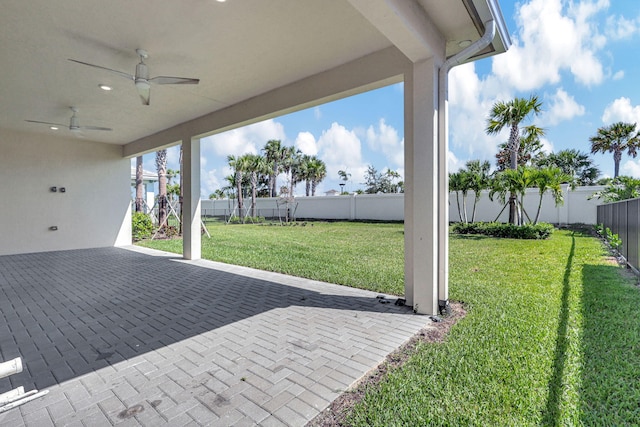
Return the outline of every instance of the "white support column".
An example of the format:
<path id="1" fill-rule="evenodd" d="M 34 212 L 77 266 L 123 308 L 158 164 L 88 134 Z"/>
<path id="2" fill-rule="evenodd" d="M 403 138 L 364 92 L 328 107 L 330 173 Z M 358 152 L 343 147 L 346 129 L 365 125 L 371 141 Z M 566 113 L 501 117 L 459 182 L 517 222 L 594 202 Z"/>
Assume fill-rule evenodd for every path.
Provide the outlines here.
<path id="1" fill-rule="evenodd" d="M 438 203 L 438 109 L 439 65 L 433 57 L 425 61 L 413 64 L 405 76 L 405 203 L 405 296 L 407 305 L 413 306 L 415 312 L 422 314 L 438 314 L 438 265 L 439 260 Z"/>
<path id="2" fill-rule="evenodd" d="M 439 235 L 438 240 L 438 295 L 439 303 L 444 305 L 448 304 L 449 254 L 449 190 L 448 167 L 448 69 L 440 70 L 439 74 L 438 99 L 439 110 L 438 124 L 439 128 L 438 137 L 438 220 L 437 226 Z"/>
<path id="3" fill-rule="evenodd" d="M 201 214 L 200 191 L 200 139 L 184 138 L 182 142 L 183 146 L 183 245 L 183 256 L 185 259 L 194 260 L 201 258 Z"/>

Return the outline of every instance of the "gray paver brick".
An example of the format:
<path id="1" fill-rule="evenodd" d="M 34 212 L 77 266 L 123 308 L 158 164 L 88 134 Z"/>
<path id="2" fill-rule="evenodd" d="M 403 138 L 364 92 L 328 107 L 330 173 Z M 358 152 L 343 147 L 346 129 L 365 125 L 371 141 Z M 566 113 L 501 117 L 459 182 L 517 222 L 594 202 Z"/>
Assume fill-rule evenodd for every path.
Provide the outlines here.
<path id="1" fill-rule="evenodd" d="M 284 391 L 276 395 L 272 395 L 272 398 L 267 402 L 262 405 L 265 409 L 273 413 L 287 403 L 295 398 L 295 395 L 286 391 Z"/>
<path id="2" fill-rule="evenodd" d="M 299 414 L 287 406 L 283 406 L 277 410 L 274 414 L 277 418 L 289 426 L 301 426 L 305 424 L 308 420 L 303 416 Z"/>
<path id="3" fill-rule="evenodd" d="M 137 247 L 66 251 L 0 257 L 0 284 L 5 299 L 0 298 L 0 309 L 4 322 L 0 326 L 0 357 L 23 356 L 28 370 L 1 382 L 0 386 L 17 384 L 51 390 L 45 398 L 30 402 L 12 414 L 0 414 L 0 424 L 52 425 L 52 420 L 61 425 L 155 425 L 304 425 L 356 379 L 363 375 L 425 324 L 425 318 L 411 314 L 410 309 L 377 303 L 376 293 L 207 261 L 185 261 L 168 254 Z M 118 418 L 121 411 L 139 403 L 145 410 L 129 418 Z"/>
<path id="4" fill-rule="evenodd" d="M 270 415 L 270 413 L 250 400 L 248 400 L 244 403 L 237 409 L 245 415 L 249 417 L 257 424 L 258 424 L 263 420 Z"/>
<path id="5" fill-rule="evenodd" d="M 295 398 L 287 403 L 286 406 L 307 419 L 311 419 L 317 415 L 320 411 L 315 408 L 299 398 Z"/>

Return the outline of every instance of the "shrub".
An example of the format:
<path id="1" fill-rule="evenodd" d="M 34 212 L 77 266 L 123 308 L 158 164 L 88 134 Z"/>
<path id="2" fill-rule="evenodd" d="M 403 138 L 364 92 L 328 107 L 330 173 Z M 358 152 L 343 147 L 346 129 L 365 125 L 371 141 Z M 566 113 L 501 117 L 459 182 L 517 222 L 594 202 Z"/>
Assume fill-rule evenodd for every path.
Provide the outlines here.
<path id="1" fill-rule="evenodd" d="M 618 234 L 613 233 L 610 229 L 611 228 L 606 227 L 604 233 L 604 237 L 607 242 L 613 250 L 617 251 L 621 248 L 622 244 L 622 241 Z"/>
<path id="2" fill-rule="evenodd" d="M 452 232 L 459 234 L 477 234 L 503 238 L 524 239 L 546 239 L 551 235 L 554 229 L 553 225 L 547 223 L 527 224 L 519 226 L 511 224 L 506 224 L 494 222 L 477 222 L 473 223 L 457 223 L 452 226 Z"/>
<path id="3" fill-rule="evenodd" d="M 140 212 L 135 212 L 132 216 L 132 237 L 134 241 L 137 241 L 151 236 L 153 231 L 153 224 L 151 218 L 147 214 Z"/>

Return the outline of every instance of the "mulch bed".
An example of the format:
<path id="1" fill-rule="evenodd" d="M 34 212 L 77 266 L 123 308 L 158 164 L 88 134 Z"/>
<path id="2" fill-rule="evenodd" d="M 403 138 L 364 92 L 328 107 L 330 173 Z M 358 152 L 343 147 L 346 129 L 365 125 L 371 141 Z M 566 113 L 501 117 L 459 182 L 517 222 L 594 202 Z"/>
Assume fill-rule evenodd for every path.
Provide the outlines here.
<path id="1" fill-rule="evenodd" d="M 345 392 L 332 402 L 329 407 L 319 414 L 307 424 L 307 427 L 345 427 L 344 422 L 354 405 L 361 401 L 370 387 L 374 387 L 384 380 L 388 373 L 403 365 L 414 352 L 419 343 L 439 343 L 445 340 L 450 329 L 457 321 L 465 316 L 466 312 L 463 303 L 451 302 L 449 315 L 437 318 L 441 321 L 435 321 L 427 327 L 421 330 L 408 341 L 387 357 L 385 361 L 369 372 L 349 390 Z"/>

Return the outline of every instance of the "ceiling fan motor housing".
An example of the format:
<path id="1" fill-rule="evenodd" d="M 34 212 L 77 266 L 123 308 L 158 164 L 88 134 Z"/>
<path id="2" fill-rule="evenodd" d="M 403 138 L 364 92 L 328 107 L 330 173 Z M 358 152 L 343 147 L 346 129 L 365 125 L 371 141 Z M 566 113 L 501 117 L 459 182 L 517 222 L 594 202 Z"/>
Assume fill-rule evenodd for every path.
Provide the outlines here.
<path id="1" fill-rule="evenodd" d="M 136 64 L 135 85 L 140 89 L 147 89 L 150 87 L 149 78 L 149 73 L 146 64 L 142 63 Z"/>

